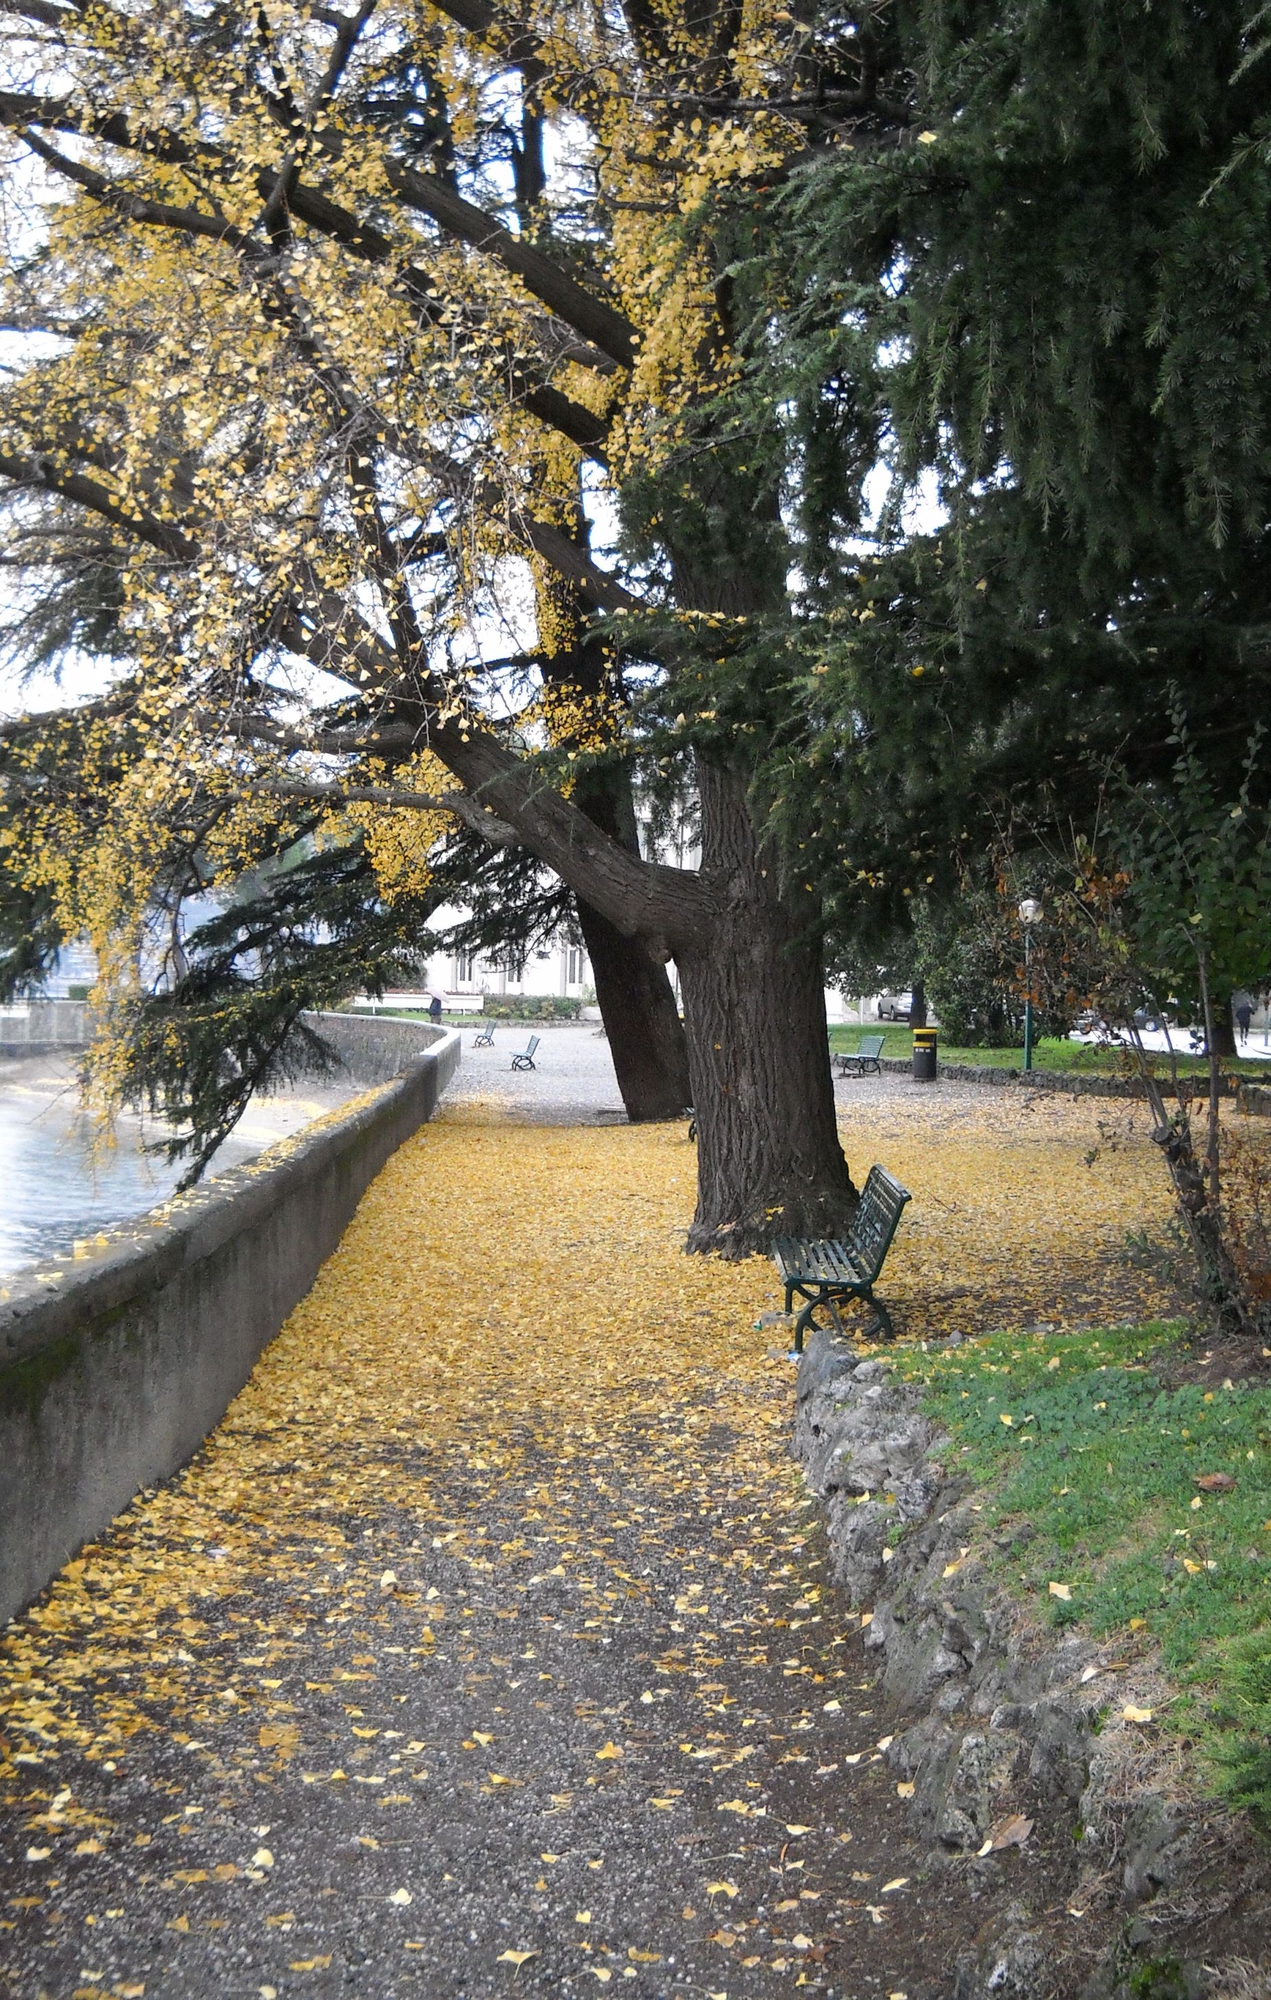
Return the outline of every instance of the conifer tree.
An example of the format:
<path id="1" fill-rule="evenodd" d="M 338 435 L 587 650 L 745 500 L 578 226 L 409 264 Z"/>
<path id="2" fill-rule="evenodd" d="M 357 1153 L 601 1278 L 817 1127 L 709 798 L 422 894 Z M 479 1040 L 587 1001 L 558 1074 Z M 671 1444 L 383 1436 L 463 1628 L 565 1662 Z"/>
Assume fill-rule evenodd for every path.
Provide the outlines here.
<path id="1" fill-rule="evenodd" d="M 1092 829 L 1109 759 L 1143 782 L 1171 782 L 1176 704 L 1220 794 L 1237 787 L 1248 722 L 1265 708 L 1271 623 L 1271 122 L 1266 99 L 1271 49 L 1265 7 L 1196 8 L 1184 0 L 940 0 L 895 10 L 893 65 L 912 79 L 911 122 L 905 142 L 829 149 L 799 166 L 775 197 L 768 227 L 785 260 L 767 298 L 779 325 L 773 361 L 795 437 L 807 621 L 788 641 L 789 684 L 807 723 L 778 746 L 768 783 L 789 840 L 803 840 L 829 893 L 831 928 L 847 940 L 904 927 L 909 906 L 955 893 L 965 859 L 1012 832 Z M 878 439 L 895 481 L 872 544 L 861 536 L 861 459 Z M 810 762 L 819 784 L 796 782 Z"/>

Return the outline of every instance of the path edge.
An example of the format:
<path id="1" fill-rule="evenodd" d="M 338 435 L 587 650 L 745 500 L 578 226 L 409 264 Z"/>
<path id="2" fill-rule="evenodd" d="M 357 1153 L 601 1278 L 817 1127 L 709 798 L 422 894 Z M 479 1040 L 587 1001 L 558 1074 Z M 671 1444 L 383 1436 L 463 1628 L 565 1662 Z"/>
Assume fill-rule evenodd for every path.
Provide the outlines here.
<path id="1" fill-rule="evenodd" d="M 127 1224 L 84 1256 L 51 1259 L 0 1289 L 0 1620 L 8 1620 L 30 1603 L 81 1545 L 100 1532 L 142 1491 L 173 1475 L 203 1443 L 338 1243 L 368 1186 L 394 1152 L 430 1119 L 460 1060 L 460 1034 L 421 1024 L 412 1035 L 416 1054 L 395 1050 L 396 1076 L 344 1109 Z M 320 1031 L 336 1017 L 315 1016 Z"/>

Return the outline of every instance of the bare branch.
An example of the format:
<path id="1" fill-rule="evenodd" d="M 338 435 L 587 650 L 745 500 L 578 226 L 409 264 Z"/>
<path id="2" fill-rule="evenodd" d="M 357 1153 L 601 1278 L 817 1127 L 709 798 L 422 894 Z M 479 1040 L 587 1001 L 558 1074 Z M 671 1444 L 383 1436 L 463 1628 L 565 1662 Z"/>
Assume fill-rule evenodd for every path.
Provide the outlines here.
<path id="1" fill-rule="evenodd" d="M 272 796 L 302 799 L 335 807 L 359 803 L 370 803 L 392 808 L 418 811 L 447 812 L 494 848 L 520 844 L 522 838 L 515 828 L 482 809 L 463 793 L 453 792 L 436 795 L 393 786 L 328 784 L 268 778 L 255 781 L 251 789 Z"/>
<path id="2" fill-rule="evenodd" d="M 495 218 L 463 197 L 436 176 L 426 175 L 392 158 L 385 162 L 389 182 L 405 204 L 427 215 L 446 231 L 496 259 L 521 280 L 535 297 L 624 368 L 634 367 L 637 332 L 625 316 L 589 292 L 553 260 L 511 232 Z"/>

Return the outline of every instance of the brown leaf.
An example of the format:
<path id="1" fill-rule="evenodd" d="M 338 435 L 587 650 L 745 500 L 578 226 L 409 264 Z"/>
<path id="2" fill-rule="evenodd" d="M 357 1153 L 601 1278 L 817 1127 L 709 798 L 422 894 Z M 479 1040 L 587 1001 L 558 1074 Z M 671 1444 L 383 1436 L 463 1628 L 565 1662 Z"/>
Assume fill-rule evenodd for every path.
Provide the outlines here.
<path id="1" fill-rule="evenodd" d="M 1205 1492 L 1227 1492 L 1235 1489 L 1237 1482 L 1233 1476 L 1225 1472 L 1217 1471 L 1196 1477 L 1194 1484 Z"/>
<path id="2" fill-rule="evenodd" d="M 1035 1821 L 1020 1814 L 1011 1814 L 994 1823 L 984 1843 L 978 1852 L 982 1856 L 1014 1846 L 1023 1847 L 1033 1831 Z"/>

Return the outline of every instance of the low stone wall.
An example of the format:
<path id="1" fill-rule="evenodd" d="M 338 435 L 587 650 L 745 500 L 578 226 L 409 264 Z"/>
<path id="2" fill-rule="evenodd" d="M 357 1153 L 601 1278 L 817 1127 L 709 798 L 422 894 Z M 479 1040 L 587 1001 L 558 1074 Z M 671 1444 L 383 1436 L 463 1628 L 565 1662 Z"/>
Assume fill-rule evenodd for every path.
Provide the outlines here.
<path id="1" fill-rule="evenodd" d="M 37 1001 L 24 1006 L 0 1008 L 0 1057 L 25 1057 L 46 1054 L 58 1049 L 86 1046 L 90 1038 L 87 1004 L 82 1001 Z"/>
<path id="2" fill-rule="evenodd" d="M 384 1082 L 400 1073 L 405 1064 L 444 1031 L 425 1020 L 371 1016 L 340 1012 L 317 1012 L 303 1015 L 304 1024 L 321 1036 L 338 1058 L 342 1069 L 355 1081 L 366 1086 Z"/>
<path id="3" fill-rule="evenodd" d="M 1127 1099 L 1145 1099 L 1146 1091 L 1141 1078 L 1100 1075 L 1078 1072 L 1033 1070 L 1028 1072 L 1013 1067 L 947 1062 L 938 1058 L 938 1080 L 970 1082 L 987 1086 L 1013 1086 L 1080 1096 Z M 1237 1100 L 1239 1109 L 1253 1116 L 1271 1116 L 1271 1088 L 1227 1072 L 1220 1078 L 1220 1095 Z M 884 1072 L 901 1076 L 913 1073 L 909 1059 L 883 1057 L 879 1065 Z M 1173 1083 L 1164 1077 L 1159 1080 L 1163 1096 L 1174 1096 Z M 1203 1096 L 1204 1079 L 1196 1078 L 1197 1092 Z"/>
<path id="4" fill-rule="evenodd" d="M 54 1260 L 0 1289 L 0 1619 L 7 1619 L 33 1598 L 79 1546 L 107 1525 L 138 1491 L 171 1475 L 197 1451 L 338 1242 L 364 1191 L 392 1153 L 430 1117 L 460 1058 L 460 1037 L 427 1024 L 366 1022 L 358 1027 L 400 1029 L 379 1053 L 355 1035 L 343 1043 L 353 1077 L 390 1060 L 401 1073 L 371 1097 L 135 1220 L 90 1257 Z M 310 1023 L 341 1048 L 345 1016 L 314 1016 Z"/>
<path id="5" fill-rule="evenodd" d="M 860 1615 L 864 1655 L 873 1665 L 885 1729 L 877 1748 L 895 1774 L 929 1879 L 949 1867 L 974 1871 L 988 1900 L 1004 1864 L 991 1843 L 1015 1813 L 1046 1828 L 1030 1865 L 1010 1878 L 1017 1893 L 997 1907 L 972 1947 L 950 1967 L 950 2000 L 1130 2000 L 1131 1994 L 1209 1992 L 1200 1962 L 1189 1962 L 1198 1917 L 1215 1926 L 1253 1889 L 1265 1895 L 1265 1859 L 1240 1820 L 1180 1785 L 1169 1744 L 1152 1755 L 1125 1719 L 1126 1705 L 1168 1699 L 1153 1658 L 1117 1658 L 1122 1633 L 1099 1640 L 1083 1628 L 1053 1634 L 992 1578 L 984 1557 L 1028 1538 L 1029 1524 L 1015 1520 L 987 1547 L 979 1528 L 983 1501 L 922 1406 L 919 1393 L 877 1355 L 864 1356 L 835 1334 L 813 1331 L 800 1360 L 794 1445 L 809 1489 L 824 1508 L 830 1575 Z M 1054 1963 L 1053 1913 L 1093 1905 L 1082 1968 Z M 1180 1983 L 1156 1986 L 1142 1957 L 1182 1959 Z"/>

